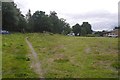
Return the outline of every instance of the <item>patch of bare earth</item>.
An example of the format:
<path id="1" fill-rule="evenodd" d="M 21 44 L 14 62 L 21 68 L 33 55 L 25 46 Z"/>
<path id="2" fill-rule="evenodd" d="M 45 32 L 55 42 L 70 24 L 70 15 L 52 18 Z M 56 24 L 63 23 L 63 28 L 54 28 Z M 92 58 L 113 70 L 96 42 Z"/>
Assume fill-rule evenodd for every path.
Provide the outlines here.
<path id="1" fill-rule="evenodd" d="M 85 48 L 85 53 L 90 53 L 91 51 L 92 50 L 88 47 L 89 48 Z"/>

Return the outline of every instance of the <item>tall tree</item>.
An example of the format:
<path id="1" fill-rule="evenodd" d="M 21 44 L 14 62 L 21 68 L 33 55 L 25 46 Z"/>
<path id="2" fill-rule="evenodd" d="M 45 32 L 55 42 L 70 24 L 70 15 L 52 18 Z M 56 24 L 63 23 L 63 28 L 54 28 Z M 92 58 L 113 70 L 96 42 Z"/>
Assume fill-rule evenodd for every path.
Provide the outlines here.
<path id="1" fill-rule="evenodd" d="M 64 26 L 63 30 L 63 34 L 67 35 L 68 34 L 73 30 L 71 29 L 69 24 L 67 22 Z"/>
<path id="2" fill-rule="evenodd" d="M 16 4 L 13 2 L 3 2 L 2 5 L 2 26 L 3 24 L 2 28 L 10 31 L 18 31 L 18 27 L 17 29 L 18 25 L 17 27 L 19 20 L 19 15 L 20 13 L 18 8 L 17 10 Z"/>
<path id="3" fill-rule="evenodd" d="M 73 31 L 75 34 L 75 36 L 80 35 L 81 35 L 81 27 L 78 23 L 72 27 Z"/>
<path id="4" fill-rule="evenodd" d="M 27 23 L 24 15 L 20 14 L 19 19 L 18 25 L 19 31 L 25 33 L 26 27 L 27 27 Z"/>
<path id="5" fill-rule="evenodd" d="M 58 17 L 56 12 L 55 11 L 51 11 L 50 13 L 50 17 L 49 15 L 52 26 L 51 27 L 51 32 L 56 33 L 61 33 L 60 28 L 60 24 L 59 26 L 60 22 L 60 21 Z"/>
<path id="6" fill-rule="evenodd" d="M 13 2 L 6 2 L 8 3 L 4 2 L 6 3 L 3 2 L 2 9 L 2 18 L 3 16 L 2 20 L 3 24 L 2 28 L 9 31 L 16 32 L 20 32 L 24 30 L 26 26 L 26 21 L 24 17 L 25 16 L 21 14 L 20 9 L 18 9 L 16 4 Z"/>
<path id="7" fill-rule="evenodd" d="M 26 30 L 29 32 L 33 32 L 34 22 L 32 18 L 31 10 L 29 9 L 26 15 L 26 19 L 27 23 Z"/>
<path id="8" fill-rule="evenodd" d="M 81 35 L 85 36 L 85 35 L 93 33 L 92 32 L 91 25 L 87 22 L 83 22 L 83 24 L 81 26 Z"/>
<path id="9" fill-rule="evenodd" d="M 26 19 L 29 23 L 29 21 L 32 15 L 31 14 L 31 10 L 29 9 L 26 15 Z"/>
<path id="10" fill-rule="evenodd" d="M 33 14 L 32 18 L 34 25 L 34 31 L 37 32 L 50 31 L 50 24 L 48 16 L 44 13 L 46 12 L 41 11 L 37 11 Z"/>

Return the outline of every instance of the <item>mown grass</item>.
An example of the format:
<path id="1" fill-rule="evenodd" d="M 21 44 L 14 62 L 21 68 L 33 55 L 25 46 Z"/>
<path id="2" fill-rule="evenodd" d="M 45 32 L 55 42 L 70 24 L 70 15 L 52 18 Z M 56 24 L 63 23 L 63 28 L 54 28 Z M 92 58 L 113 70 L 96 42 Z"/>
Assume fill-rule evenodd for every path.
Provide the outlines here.
<path id="1" fill-rule="evenodd" d="M 31 66 L 31 62 L 32 61 L 28 60 L 29 56 L 29 54 L 31 54 L 29 50 L 29 48 L 26 43 L 25 40 L 25 36 L 22 34 L 15 33 L 17 34 L 3 35 L 2 38 L 2 77 L 5 78 L 33 78 L 38 76 L 34 73 L 34 72 L 32 68 L 29 66 Z"/>
<path id="2" fill-rule="evenodd" d="M 93 37 L 71 37 L 59 35 L 41 34 L 33 33 L 35 34 L 28 34 L 25 36 L 29 36 L 29 39 L 33 46 L 35 50 L 38 54 L 42 67 L 42 68 L 44 72 L 44 76 L 47 78 L 114 78 L 118 77 L 118 70 L 117 70 L 119 66 L 118 61 L 118 39 L 116 38 L 111 38 Z"/>
<path id="3" fill-rule="evenodd" d="M 37 78 L 38 76 L 33 70 L 31 67 L 32 59 L 29 60 L 29 57 L 31 57 L 30 53 L 31 54 L 26 42 L 25 41 L 25 37 L 30 37 L 27 39 L 29 39 L 38 55 L 44 75 L 45 78 L 114 78 L 118 77 L 118 70 L 120 67 L 118 60 L 118 39 L 116 38 L 111 38 L 91 37 L 73 37 L 60 35 L 54 34 L 46 34 L 34 33 L 32 34 L 17 34 L 3 35 L 2 38 L 2 69 L 3 73 L 2 77 L 5 78 Z"/>

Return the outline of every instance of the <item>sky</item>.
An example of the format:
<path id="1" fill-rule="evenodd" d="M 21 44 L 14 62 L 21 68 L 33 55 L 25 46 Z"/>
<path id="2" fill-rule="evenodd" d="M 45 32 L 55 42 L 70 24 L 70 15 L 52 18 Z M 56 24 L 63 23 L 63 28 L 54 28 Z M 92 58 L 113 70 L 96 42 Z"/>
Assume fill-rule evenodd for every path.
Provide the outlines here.
<path id="1" fill-rule="evenodd" d="M 28 10 L 30 9 L 32 13 L 33 13 L 38 10 L 40 11 L 44 11 L 47 13 L 45 14 L 50 14 L 50 11 L 56 11 L 59 18 L 63 18 L 66 19 L 66 23 L 67 21 L 70 25 L 71 26 L 76 25 L 74 24 L 79 23 L 81 26 L 83 22 L 89 22 L 92 26 L 92 30 L 97 31 L 107 30 L 111 30 L 116 26 L 118 25 L 118 3 L 120 0 L 15 0 L 13 1 L 17 4 L 18 8 L 20 8 L 21 11 L 24 15 L 27 14 Z"/>

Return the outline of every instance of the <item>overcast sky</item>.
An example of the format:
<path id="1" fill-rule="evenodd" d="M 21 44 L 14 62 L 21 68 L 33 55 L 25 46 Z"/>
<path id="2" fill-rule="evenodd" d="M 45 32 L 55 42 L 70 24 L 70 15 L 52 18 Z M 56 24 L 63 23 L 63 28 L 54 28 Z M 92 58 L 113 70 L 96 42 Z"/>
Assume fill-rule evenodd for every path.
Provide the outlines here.
<path id="1" fill-rule="evenodd" d="M 118 25 L 118 3 L 120 0 L 14 0 L 15 4 L 16 2 L 18 6 L 21 10 L 23 14 L 26 14 L 28 11 L 29 8 L 33 14 L 36 10 L 45 11 L 47 15 L 48 13 L 49 15 L 50 11 L 56 11 L 58 16 L 60 17 L 58 18 L 62 18 L 66 19 L 66 23 L 67 22 L 72 26 L 76 24 L 77 23 L 82 24 L 82 22 L 88 22 L 92 25 L 92 29 L 96 31 L 106 30 L 110 30 L 114 27 Z"/>

